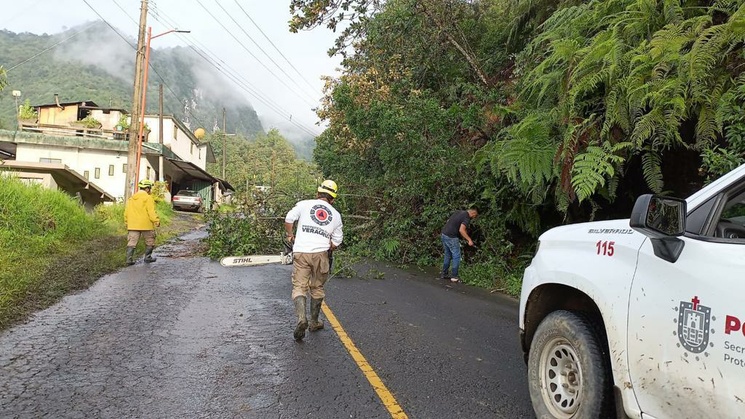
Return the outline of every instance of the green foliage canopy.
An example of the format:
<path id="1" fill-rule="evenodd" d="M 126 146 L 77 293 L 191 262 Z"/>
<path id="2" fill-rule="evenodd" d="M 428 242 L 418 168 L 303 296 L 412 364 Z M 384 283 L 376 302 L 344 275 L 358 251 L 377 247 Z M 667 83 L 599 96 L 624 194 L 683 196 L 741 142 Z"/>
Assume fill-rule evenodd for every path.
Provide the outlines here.
<path id="1" fill-rule="evenodd" d="M 626 215 L 637 194 L 648 192 L 689 194 L 704 182 L 742 163 L 745 150 L 743 47 L 745 43 L 745 5 L 739 1 L 620 0 L 566 1 L 531 0 L 429 1 L 397 0 L 334 0 L 327 2 L 292 0 L 292 31 L 326 24 L 333 29 L 344 19 L 350 22 L 332 51 L 344 54 L 342 77 L 327 80 L 327 96 L 318 114 L 330 124 L 318 140 L 315 157 L 325 175 L 353 188 L 355 194 L 343 198 L 349 212 L 371 219 L 358 225 L 360 244 L 383 257 L 405 261 L 429 261 L 440 252 L 436 238 L 447 213 L 471 203 L 480 204 L 483 214 L 476 224 L 484 253 L 509 257 L 546 228 L 562 222 Z"/>

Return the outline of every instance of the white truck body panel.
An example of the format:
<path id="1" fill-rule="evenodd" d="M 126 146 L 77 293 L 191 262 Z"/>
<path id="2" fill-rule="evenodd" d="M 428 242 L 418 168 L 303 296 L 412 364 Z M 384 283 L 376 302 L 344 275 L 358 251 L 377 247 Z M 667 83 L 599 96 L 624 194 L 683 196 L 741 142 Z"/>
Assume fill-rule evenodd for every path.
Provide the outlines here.
<path id="1" fill-rule="evenodd" d="M 706 417 L 745 418 L 745 334 L 741 325 L 745 320 L 745 246 L 739 244 L 717 243 L 683 237 L 685 248 L 676 263 L 672 264 L 654 256 L 650 242 L 642 245 L 637 272 L 633 285 L 629 306 L 628 347 L 631 381 L 634 385 L 639 403 L 644 412 L 660 418 Z"/>
<path id="2" fill-rule="evenodd" d="M 629 417 L 640 418 L 745 418 L 745 236 L 729 239 L 688 234 L 679 238 L 685 246 L 674 264 L 654 254 L 652 239 L 630 228 L 628 219 L 562 226 L 552 229 L 541 235 L 539 249 L 524 275 L 520 305 L 520 329 L 524 331 L 531 293 L 545 284 L 558 284 L 578 290 L 590 297 L 599 310 L 606 329 L 614 382 L 622 397 L 623 408 Z M 745 164 L 713 182 L 687 199 L 688 215 L 714 197 L 723 197 L 718 212 L 711 215 L 724 218 L 724 202 L 737 195 L 741 206 L 745 185 Z"/>
<path id="3" fill-rule="evenodd" d="M 540 237 L 540 248 L 523 278 L 522 295 L 526 295 L 543 284 L 562 284 L 578 290 L 591 297 L 600 310 L 607 329 L 614 381 L 618 383 L 631 383 L 628 372 L 627 341 L 628 300 L 631 290 L 631 282 L 636 266 L 639 248 L 647 237 L 631 229 L 627 219 L 599 222 L 585 223 L 563 226 L 549 230 Z M 631 387 L 623 384 L 620 388 L 625 392 L 624 399 L 631 403 L 625 409 L 631 412 L 639 410 Z M 520 298 L 520 328 L 524 330 L 524 323 L 527 298 Z M 602 243 L 613 243 L 610 256 L 608 250 L 603 251 Z"/>

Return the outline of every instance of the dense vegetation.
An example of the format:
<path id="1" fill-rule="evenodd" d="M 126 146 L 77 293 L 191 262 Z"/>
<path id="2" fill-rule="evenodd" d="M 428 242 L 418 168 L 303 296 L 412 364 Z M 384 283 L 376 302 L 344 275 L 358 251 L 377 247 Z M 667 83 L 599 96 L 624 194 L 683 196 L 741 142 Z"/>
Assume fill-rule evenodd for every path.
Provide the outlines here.
<path id="1" fill-rule="evenodd" d="M 335 0 L 321 3 L 311 0 L 291 0 L 291 31 L 325 25 L 333 29 L 347 20 L 338 42 L 329 52 L 344 55 L 342 77 L 328 81 L 326 101 L 318 112 L 330 126 L 318 139 L 315 156 L 324 174 L 340 183 L 348 212 L 375 219 L 356 231 L 355 242 L 367 251 L 393 260 L 434 264 L 439 257 L 438 231 L 451 211 L 475 203 L 483 213 L 476 223 L 479 250 L 464 271 L 465 279 L 491 286 L 500 276 L 513 289 L 522 259 L 539 233 L 560 223 L 628 215 L 635 196 L 648 191 L 686 196 L 706 181 L 742 163 L 745 150 L 743 43 L 745 36 L 745 4 L 734 0 L 475 0 Z"/>
<path id="2" fill-rule="evenodd" d="M 91 100 L 103 107 L 130 109 L 133 93 L 135 51 L 127 42 L 134 45 L 137 40 L 124 41 L 102 22 L 86 27 L 72 28 L 62 33 L 51 35 L 0 31 L 0 62 L 7 72 L 8 92 L 12 89 L 22 91 L 22 99 L 29 99 L 32 105 L 53 103 L 55 94 L 59 94 L 61 102 Z M 164 111 L 190 122 L 193 127 L 201 126 L 210 129 L 219 121 L 222 126 L 222 107 L 226 109 L 226 130 L 249 136 L 264 131 L 256 113 L 245 98 L 236 94 L 223 78 L 189 48 L 160 48 L 153 47 L 151 55 L 152 69 L 148 85 L 148 112 L 158 112 L 158 85 L 162 82 L 167 86 L 164 90 Z M 7 127 L 15 126 L 15 101 L 10 95 L 4 94 L 0 103 L 0 125 Z"/>
<path id="3" fill-rule="evenodd" d="M 320 173 L 318 173 L 315 165 L 301 158 L 291 144 L 275 129 L 271 129 L 267 134 L 260 133 L 249 139 L 238 136 L 226 136 L 220 131 L 206 136 L 204 140 L 212 145 L 217 162 L 206 166 L 208 171 L 222 178 L 223 154 L 225 155 L 225 176 L 236 190 L 239 199 L 268 199 L 276 206 L 283 208 L 293 204 L 295 200 L 305 197 L 319 183 Z"/>
<path id="4" fill-rule="evenodd" d="M 231 255 L 244 255 L 262 253 L 277 254 L 283 250 L 282 241 L 284 231 L 282 226 L 285 214 L 299 200 L 313 197 L 321 176 L 315 165 L 301 159 L 291 145 L 275 130 L 270 130 L 266 135 L 260 134 L 250 141 L 237 137 L 225 136 L 220 131 L 204 139 L 213 145 L 218 162 L 207 166 L 212 173 L 221 173 L 223 162 L 223 149 L 225 153 L 225 178 L 231 182 L 236 191 L 232 205 L 207 214 L 210 227 L 210 235 L 208 241 L 208 255 L 215 259 Z"/>

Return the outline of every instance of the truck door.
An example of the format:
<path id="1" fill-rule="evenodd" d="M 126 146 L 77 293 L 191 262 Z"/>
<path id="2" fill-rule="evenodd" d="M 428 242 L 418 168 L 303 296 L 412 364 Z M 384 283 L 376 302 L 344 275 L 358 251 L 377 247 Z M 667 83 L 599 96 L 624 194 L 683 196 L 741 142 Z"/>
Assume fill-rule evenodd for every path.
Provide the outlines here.
<path id="1" fill-rule="evenodd" d="M 745 418 L 745 273 L 745 185 L 740 183 L 721 192 L 694 208 L 689 208 L 683 249 L 677 261 L 672 263 L 655 256 L 650 238 L 641 246 L 637 268 L 630 295 L 628 341 L 628 362 L 633 389 L 645 417 L 668 418 Z"/>

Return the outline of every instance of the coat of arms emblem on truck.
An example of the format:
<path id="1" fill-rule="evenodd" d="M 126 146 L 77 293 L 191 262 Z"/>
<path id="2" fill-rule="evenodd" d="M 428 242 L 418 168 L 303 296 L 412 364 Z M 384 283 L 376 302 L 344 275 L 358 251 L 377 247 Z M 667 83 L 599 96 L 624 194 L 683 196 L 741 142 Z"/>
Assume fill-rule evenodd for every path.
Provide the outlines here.
<path id="1" fill-rule="evenodd" d="M 677 334 L 681 346 L 691 353 L 699 354 L 705 351 L 709 344 L 709 338 L 711 331 L 710 325 L 712 320 L 716 320 L 711 316 L 711 308 L 706 306 L 701 305 L 698 297 L 694 296 L 690 302 L 682 301 L 677 309 L 678 313 L 678 318 L 676 319 L 678 326 Z"/>

